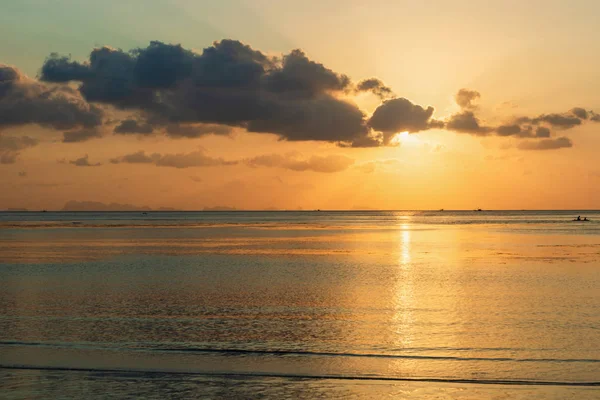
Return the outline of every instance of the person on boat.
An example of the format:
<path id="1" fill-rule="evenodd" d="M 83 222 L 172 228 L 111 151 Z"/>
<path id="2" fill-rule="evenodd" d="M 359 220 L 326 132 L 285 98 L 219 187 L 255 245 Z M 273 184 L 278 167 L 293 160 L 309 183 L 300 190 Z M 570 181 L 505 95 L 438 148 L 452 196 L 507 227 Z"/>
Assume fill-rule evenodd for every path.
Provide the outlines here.
<path id="1" fill-rule="evenodd" d="M 579 216 L 577 216 L 576 221 L 581 221 L 581 217 Z"/>
<path id="2" fill-rule="evenodd" d="M 583 221 L 590 221 L 586 218 L 588 217 L 584 217 Z"/>

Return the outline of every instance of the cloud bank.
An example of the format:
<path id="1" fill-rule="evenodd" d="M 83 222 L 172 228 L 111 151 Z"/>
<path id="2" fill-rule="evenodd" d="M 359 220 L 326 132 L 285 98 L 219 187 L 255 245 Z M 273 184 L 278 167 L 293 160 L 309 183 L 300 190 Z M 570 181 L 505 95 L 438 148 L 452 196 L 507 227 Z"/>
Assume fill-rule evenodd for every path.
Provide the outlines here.
<path id="1" fill-rule="evenodd" d="M 341 155 L 329 155 L 324 157 L 318 156 L 313 156 L 307 159 L 303 159 L 298 153 L 291 153 L 284 155 L 273 154 L 267 155 L 263 155 L 248 159 L 244 162 L 251 167 L 273 167 L 282 168 L 294 171 L 309 171 L 325 173 L 331 173 L 340 172 L 345 170 L 354 164 L 354 160 L 348 157 Z"/>
<path id="2" fill-rule="evenodd" d="M 240 164 L 244 164 L 253 168 L 261 167 L 280 168 L 296 171 L 308 171 L 328 173 L 339 172 L 345 170 L 353 164 L 354 160 L 343 155 L 315 156 L 308 158 L 302 158 L 299 153 L 289 153 L 284 155 L 272 154 L 258 156 L 242 160 L 226 160 L 222 158 L 216 158 L 208 156 L 203 151 L 199 150 L 188 153 L 166 154 L 155 153 L 149 154 L 143 151 L 128 154 L 110 159 L 111 164 L 151 164 L 160 167 L 171 167 L 179 169 L 197 167 L 232 166 Z"/>
<path id="3" fill-rule="evenodd" d="M 456 93 L 455 100 L 460 110 L 446 118 L 434 117 L 434 107 L 416 104 L 410 100 L 396 95 L 392 89 L 375 77 L 354 82 L 344 73 L 335 71 L 310 58 L 299 48 L 281 56 L 272 56 L 239 41 L 224 39 L 198 52 L 184 48 L 180 45 L 153 41 L 148 46 L 127 51 L 106 46 L 93 49 L 86 61 L 79 61 L 53 52 L 40 67 L 39 80 L 29 79 L 14 67 L 0 64 L 0 130 L 12 127 L 33 124 L 63 132 L 63 141 L 67 143 L 81 142 L 102 137 L 110 131 L 117 135 L 154 135 L 158 133 L 174 138 L 197 138 L 208 134 L 228 135 L 235 129 L 276 135 L 286 141 L 317 141 L 334 143 L 343 147 L 372 147 L 393 145 L 392 137 L 401 132 L 417 133 L 433 129 L 440 129 L 479 136 L 502 136 L 543 142 L 552 138 L 553 130 L 566 131 L 588 122 L 600 122 L 600 115 L 583 107 L 576 107 L 564 113 L 545 113 L 535 116 L 513 116 L 500 123 L 486 123 L 480 115 L 479 101 L 481 93 L 464 87 Z M 369 116 L 352 101 L 352 96 L 365 92 L 372 93 L 382 101 Z M 130 117 L 117 121 L 107 117 L 114 109 L 129 113 Z M 13 161 L 16 157 L 14 151 L 3 159 Z"/>
<path id="4" fill-rule="evenodd" d="M 517 147 L 524 149 L 554 149 L 572 147 L 572 142 L 566 136 L 551 140 L 552 133 L 551 129 L 565 131 L 581 125 L 586 121 L 599 122 L 598 114 L 580 107 L 576 107 L 563 113 L 542 114 L 536 117 L 520 116 L 512 116 L 508 122 L 497 126 L 491 126 L 484 124 L 476 114 L 479 108 L 475 103 L 481 96 L 479 92 L 467 89 L 461 89 L 454 98 L 461 110 L 448 118 L 445 122 L 445 128 L 451 131 L 481 136 L 495 135 L 505 137 L 542 139 L 538 142 L 525 142 Z"/>
<path id="5" fill-rule="evenodd" d="M 227 161 L 221 158 L 214 158 L 207 155 L 203 151 L 200 150 L 188 153 L 164 154 L 155 153 L 151 154 L 147 154 L 143 151 L 138 152 L 110 159 L 111 164 L 119 164 L 123 163 L 136 164 L 153 164 L 160 167 L 170 167 L 179 169 L 195 167 L 229 166 L 238 164 L 238 161 Z"/>

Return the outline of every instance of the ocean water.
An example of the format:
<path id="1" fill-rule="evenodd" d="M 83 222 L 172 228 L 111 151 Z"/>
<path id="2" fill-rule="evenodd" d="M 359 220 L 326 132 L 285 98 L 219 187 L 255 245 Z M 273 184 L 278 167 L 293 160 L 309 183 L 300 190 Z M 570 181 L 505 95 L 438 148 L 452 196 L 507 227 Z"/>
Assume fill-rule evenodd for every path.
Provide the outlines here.
<path id="1" fill-rule="evenodd" d="M 592 211 L 366 212 L 153 212 L 91 213 L 84 212 L 0 213 L 0 398 L 45 398 L 357 398 L 490 399 L 502 398 L 587 399 L 600 398 L 600 212 Z M 588 216 L 591 222 L 572 222 L 576 215 Z"/>

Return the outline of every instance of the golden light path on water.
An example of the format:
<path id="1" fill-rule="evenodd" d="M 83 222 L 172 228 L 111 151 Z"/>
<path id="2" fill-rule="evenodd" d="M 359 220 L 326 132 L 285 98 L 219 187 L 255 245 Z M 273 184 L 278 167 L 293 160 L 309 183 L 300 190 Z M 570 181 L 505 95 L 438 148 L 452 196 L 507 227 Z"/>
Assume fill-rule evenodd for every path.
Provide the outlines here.
<path id="1" fill-rule="evenodd" d="M 396 348 L 399 349 L 411 347 L 413 334 L 412 331 L 414 320 L 413 308 L 416 307 L 414 293 L 414 281 L 413 266 L 411 263 L 411 225 L 404 217 L 401 221 L 399 227 L 399 252 L 398 265 L 395 289 L 396 295 L 395 301 L 390 302 L 394 310 L 393 323 L 395 327 L 394 332 L 396 336 L 393 341 Z M 390 365 L 391 369 L 394 373 L 400 373 L 398 366 L 391 363 Z"/>

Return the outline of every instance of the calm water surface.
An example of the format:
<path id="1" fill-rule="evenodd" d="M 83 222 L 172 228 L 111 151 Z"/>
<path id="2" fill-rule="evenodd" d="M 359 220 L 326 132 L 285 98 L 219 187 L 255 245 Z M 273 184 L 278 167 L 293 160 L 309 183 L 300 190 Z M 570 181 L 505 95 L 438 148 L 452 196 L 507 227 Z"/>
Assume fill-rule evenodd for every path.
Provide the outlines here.
<path id="1" fill-rule="evenodd" d="M 600 398 L 600 212 L 439 212 L 193 212 L 107 213 L 0 213 L 0 385 L 2 398 L 206 397 L 211 398 L 506 398 Z M 576 215 L 588 216 L 592 222 L 571 222 Z"/>

